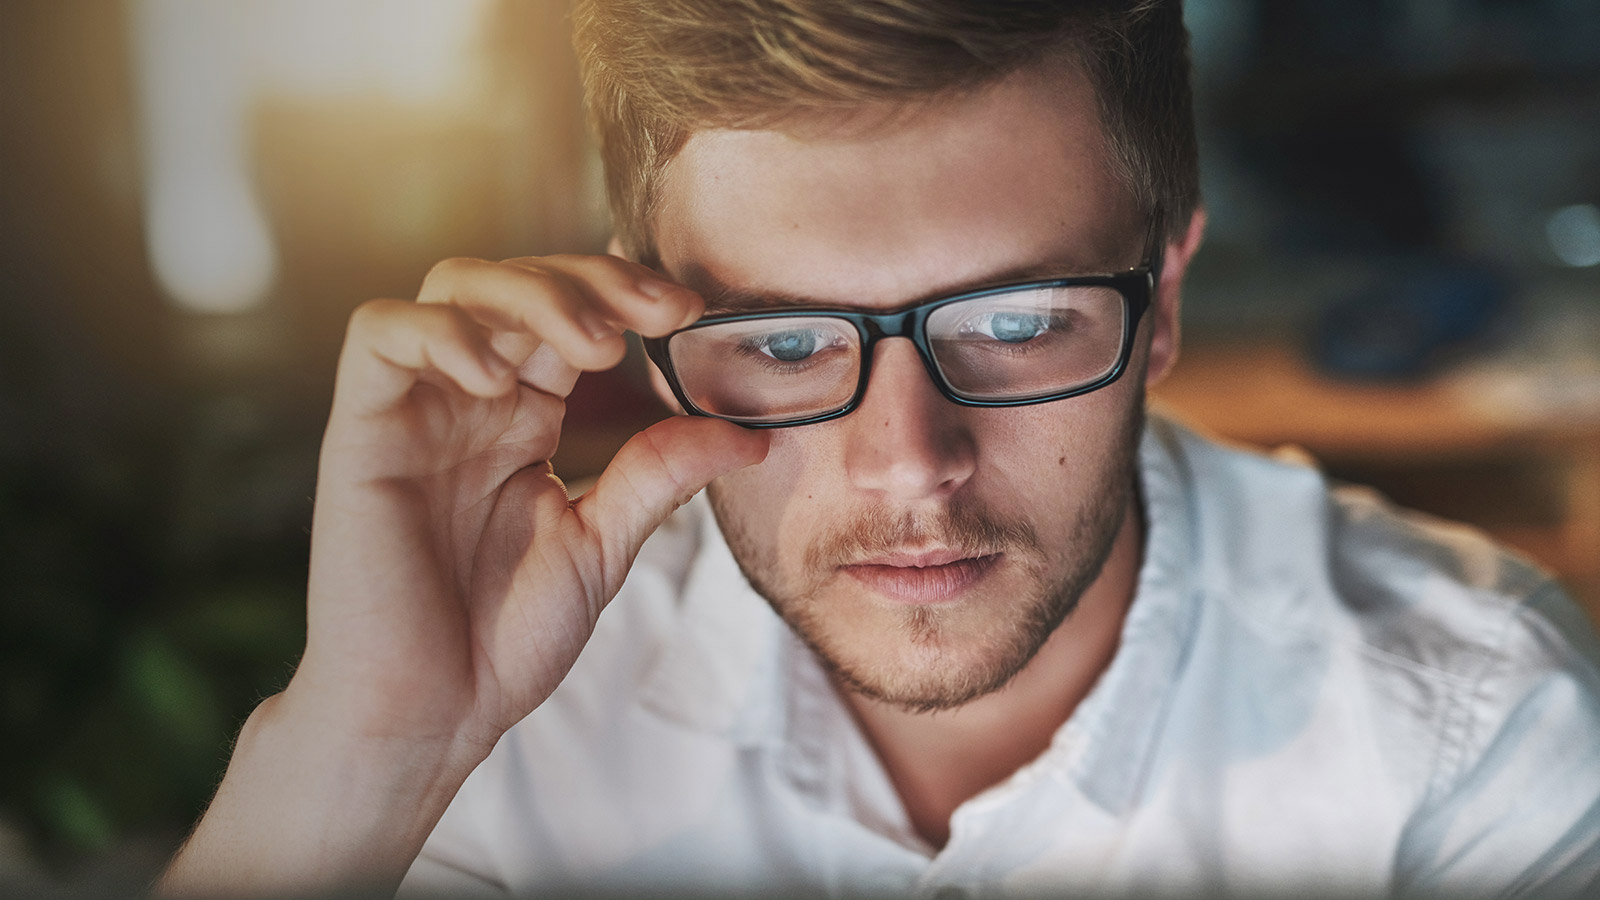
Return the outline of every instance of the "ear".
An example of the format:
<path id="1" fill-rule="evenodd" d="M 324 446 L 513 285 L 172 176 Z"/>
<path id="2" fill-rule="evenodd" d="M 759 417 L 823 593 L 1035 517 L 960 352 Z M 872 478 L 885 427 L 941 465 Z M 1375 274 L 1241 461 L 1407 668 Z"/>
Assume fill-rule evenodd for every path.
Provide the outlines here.
<path id="1" fill-rule="evenodd" d="M 1181 286 L 1189 264 L 1201 244 L 1206 222 L 1206 212 L 1201 208 L 1194 212 L 1182 236 L 1177 240 L 1168 242 L 1165 248 L 1162 271 L 1148 315 L 1153 326 L 1146 373 L 1146 385 L 1153 385 L 1165 377 L 1177 360 L 1180 343 L 1180 324 Z"/>

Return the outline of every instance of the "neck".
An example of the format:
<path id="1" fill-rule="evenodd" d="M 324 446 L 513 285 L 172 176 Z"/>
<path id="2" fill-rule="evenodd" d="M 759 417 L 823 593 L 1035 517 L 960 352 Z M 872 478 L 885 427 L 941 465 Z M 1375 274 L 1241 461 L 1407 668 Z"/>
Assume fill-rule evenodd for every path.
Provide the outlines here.
<path id="1" fill-rule="evenodd" d="M 1002 689 L 950 711 L 915 713 L 847 691 L 841 691 L 897 790 L 916 832 L 933 846 L 941 849 L 949 838 L 949 817 L 960 804 L 998 783 L 1041 754 L 1114 657 L 1137 580 L 1144 534 L 1139 502 L 1133 500 L 1101 573 L 1081 597 L 1078 605 L 1022 671 Z"/>

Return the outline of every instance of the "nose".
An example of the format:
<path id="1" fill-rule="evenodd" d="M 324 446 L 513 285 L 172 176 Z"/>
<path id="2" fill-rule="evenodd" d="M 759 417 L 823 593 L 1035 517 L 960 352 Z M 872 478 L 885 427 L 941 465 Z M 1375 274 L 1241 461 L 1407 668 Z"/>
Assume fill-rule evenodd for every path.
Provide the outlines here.
<path id="1" fill-rule="evenodd" d="M 965 409 L 947 400 L 933 383 L 913 345 L 906 339 L 890 338 L 877 345 L 865 395 L 859 408 L 839 422 L 848 430 L 845 464 L 852 487 L 901 501 L 936 499 L 953 494 L 973 475 L 978 453 Z"/>

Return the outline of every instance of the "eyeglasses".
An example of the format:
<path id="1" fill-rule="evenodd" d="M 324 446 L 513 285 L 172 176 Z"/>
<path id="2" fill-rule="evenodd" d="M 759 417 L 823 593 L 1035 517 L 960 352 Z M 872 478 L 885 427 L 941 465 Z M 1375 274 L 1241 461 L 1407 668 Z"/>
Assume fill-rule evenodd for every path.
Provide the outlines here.
<path id="1" fill-rule="evenodd" d="M 1042 403 L 1085 394 L 1116 382 L 1127 366 L 1139 323 L 1150 302 L 1161 269 L 1160 215 L 1152 220 L 1141 265 L 1121 273 L 1052 278 L 1007 284 L 941 297 L 882 313 L 835 309 L 798 308 L 708 316 L 668 336 L 644 339 L 645 349 L 686 411 L 760 429 L 811 424 L 844 416 L 859 406 L 867 387 L 874 348 L 884 338 L 901 337 L 911 340 L 935 386 L 953 403 L 977 407 L 1007 407 Z"/>

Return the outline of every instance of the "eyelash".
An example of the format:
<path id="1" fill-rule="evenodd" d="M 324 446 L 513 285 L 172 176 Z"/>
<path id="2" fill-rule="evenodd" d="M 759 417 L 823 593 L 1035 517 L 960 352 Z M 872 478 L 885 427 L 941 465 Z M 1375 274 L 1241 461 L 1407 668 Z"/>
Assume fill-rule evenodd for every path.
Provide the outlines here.
<path id="1" fill-rule="evenodd" d="M 742 356 L 754 360 L 766 370 L 780 374 L 793 374 L 804 370 L 805 366 L 788 363 L 778 360 L 762 352 L 759 347 L 752 346 L 744 342 L 740 342 L 736 347 L 736 351 Z"/>
<path id="2" fill-rule="evenodd" d="M 1047 317 L 1047 327 L 1036 336 L 1048 339 L 1065 337 L 1073 327 L 1073 315 L 1057 313 Z M 1043 341 L 1030 339 L 1027 341 L 1013 344 L 1002 341 L 996 341 L 988 346 L 992 350 L 1013 354 L 1038 351 Z"/>
<path id="3" fill-rule="evenodd" d="M 744 339 L 735 344 L 735 351 L 741 355 L 755 360 L 769 371 L 781 374 L 796 374 L 814 366 L 816 357 L 821 355 L 821 351 L 833 347 L 836 343 L 831 343 L 804 360 L 789 362 L 779 360 L 763 352 L 760 341 L 756 339 Z"/>

